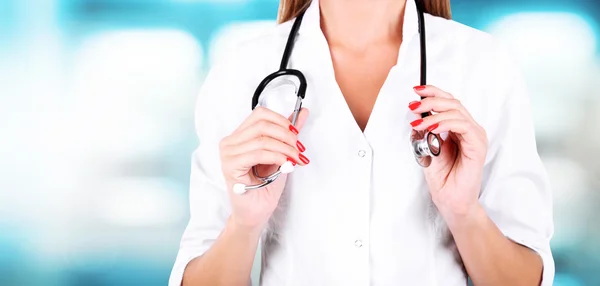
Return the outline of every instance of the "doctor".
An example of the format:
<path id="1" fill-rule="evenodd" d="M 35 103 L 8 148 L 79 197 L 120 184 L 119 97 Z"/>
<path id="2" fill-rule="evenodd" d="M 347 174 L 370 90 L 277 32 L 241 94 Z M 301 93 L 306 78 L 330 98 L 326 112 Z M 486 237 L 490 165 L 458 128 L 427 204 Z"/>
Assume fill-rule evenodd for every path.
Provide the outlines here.
<path id="1" fill-rule="evenodd" d="M 546 173 L 537 154 L 529 100 L 520 72 L 508 53 L 491 36 L 450 20 L 450 9 L 448 0 L 424 0 L 427 47 L 427 81 L 432 85 L 419 86 L 420 46 L 416 0 L 281 0 L 280 25 L 258 37 L 240 44 L 225 60 L 212 67 L 198 99 L 196 123 L 200 144 L 193 156 L 190 196 L 191 215 L 168 285 L 248 285 L 257 247 L 262 246 L 261 286 L 376 285 L 465 285 L 469 276 L 476 285 L 551 285 L 555 271 L 549 243 L 553 232 L 551 194 Z M 292 105 L 283 115 L 268 107 L 282 105 L 285 90 L 261 99 L 261 107 L 250 109 L 251 96 L 262 79 L 278 68 L 294 18 L 305 11 L 289 66 L 304 73 L 309 87 L 296 126 L 291 125 Z M 415 161 L 407 139 L 414 130 L 428 130 L 443 137 L 442 151 L 428 168 L 421 168 Z M 282 175 L 272 185 L 240 194 L 233 193 L 235 184 L 260 184 L 251 169 L 255 165 L 260 174 L 269 174 L 288 161 L 296 166 L 292 173 Z M 421 119 L 424 112 L 435 112 Z"/>

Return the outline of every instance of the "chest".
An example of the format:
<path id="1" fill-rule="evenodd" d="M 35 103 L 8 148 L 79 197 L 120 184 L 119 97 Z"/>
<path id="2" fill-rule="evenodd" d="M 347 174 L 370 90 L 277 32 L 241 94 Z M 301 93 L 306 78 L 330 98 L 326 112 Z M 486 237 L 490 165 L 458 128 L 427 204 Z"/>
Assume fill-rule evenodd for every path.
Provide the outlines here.
<path id="1" fill-rule="evenodd" d="M 354 52 L 342 48 L 330 47 L 331 53 L 331 57 L 336 81 L 353 116 L 361 130 L 365 129 L 381 89 L 387 78 L 392 67 L 396 64 L 398 56 L 398 45 L 392 44 L 389 44 L 359 52 Z"/>

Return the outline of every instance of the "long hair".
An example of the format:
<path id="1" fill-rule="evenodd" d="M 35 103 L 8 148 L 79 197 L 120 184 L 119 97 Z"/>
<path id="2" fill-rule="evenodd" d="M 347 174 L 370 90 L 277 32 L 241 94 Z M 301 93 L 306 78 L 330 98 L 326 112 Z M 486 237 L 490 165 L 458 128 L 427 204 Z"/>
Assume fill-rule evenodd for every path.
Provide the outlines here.
<path id="1" fill-rule="evenodd" d="M 312 0 L 280 0 L 278 23 L 286 22 L 294 18 L 303 11 L 307 9 L 310 4 Z M 451 15 L 450 0 L 418 0 L 423 2 L 424 12 L 432 15 L 448 19 L 451 19 Z M 414 1 L 412 0 L 405 0 L 408 1 Z"/>

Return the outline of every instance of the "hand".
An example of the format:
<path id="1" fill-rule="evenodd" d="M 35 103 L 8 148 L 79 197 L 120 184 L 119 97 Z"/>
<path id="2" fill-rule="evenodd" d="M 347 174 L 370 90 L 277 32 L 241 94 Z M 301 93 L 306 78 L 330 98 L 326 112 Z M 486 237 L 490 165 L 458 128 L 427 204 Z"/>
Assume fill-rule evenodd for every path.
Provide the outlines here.
<path id="1" fill-rule="evenodd" d="M 276 171 L 278 167 L 289 161 L 294 165 L 298 164 L 302 166 L 308 164 L 309 160 L 301 154 L 305 147 L 297 139 L 298 132 L 302 127 L 308 115 L 308 110 L 302 108 L 297 121 L 297 127 L 292 126 L 290 120 L 266 108 L 258 107 L 252 113 L 232 134 L 224 138 L 220 143 L 220 154 L 223 174 L 228 187 L 232 209 L 231 221 L 238 226 L 252 230 L 262 229 L 266 224 L 277 206 L 285 185 L 287 174 L 282 174 L 274 183 L 264 188 L 250 191 L 240 195 L 233 193 L 233 186 L 239 183 L 250 185 L 263 183 L 253 175 L 252 167 L 257 165 L 257 170 L 260 175 L 266 176 Z"/>
<path id="2" fill-rule="evenodd" d="M 487 136 L 485 130 L 477 124 L 463 105 L 450 94 L 432 86 L 415 87 L 415 92 L 425 99 L 413 102 L 408 105 L 412 112 L 418 115 L 432 111 L 436 113 L 423 119 L 414 120 L 411 124 L 415 130 L 428 130 L 433 133 L 439 134 L 443 132 L 448 132 L 448 137 L 442 144 L 441 154 L 433 159 L 431 166 L 424 169 L 426 179 L 433 201 L 446 221 L 470 215 L 478 209 L 479 205 L 478 198 L 481 185 L 483 167 L 487 151 Z"/>

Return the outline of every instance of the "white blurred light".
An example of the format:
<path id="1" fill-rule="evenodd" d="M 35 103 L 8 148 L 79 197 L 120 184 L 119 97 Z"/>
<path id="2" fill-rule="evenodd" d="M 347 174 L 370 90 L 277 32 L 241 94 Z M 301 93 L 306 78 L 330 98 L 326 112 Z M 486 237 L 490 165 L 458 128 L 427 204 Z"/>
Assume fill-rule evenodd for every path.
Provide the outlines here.
<path id="1" fill-rule="evenodd" d="M 600 58 L 595 60 L 595 72 L 593 73 L 594 77 L 590 83 L 590 93 L 589 95 L 592 100 L 589 101 L 590 104 L 586 105 L 587 109 L 588 118 L 589 122 L 600 122 L 600 89 L 596 88 L 597 83 L 600 83 Z M 588 132 L 588 134 L 591 138 L 590 142 L 591 146 L 596 146 L 596 152 L 600 152 L 600 133 L 597 125 L 594 132 Z"/>
<path id="2" fill-rule="evenodd" d="M 232 52 L 236 45 L 240 43 L 258 36 L 264 33 L 269 29 L 271 29 L 276 26 L 276 21 L 254 21 L 248 22 L 234 23 L 226 26 L 217 32 L 210 46 L 210 62 L 211 66 L 218 62 L 220 62 L 223 57 L 231 56 Z"/>
<path id="3" fill-rule="evenodd" d="M 596 43 L 594 32 L 588 22 L 576 14 L 568 13 L 520 13 L 507 16 L 491 26 L 488 32 L 509 43 L 515 48 L 514 52 L 523 62 L 529 65 L 543 65 L 551 63 L 553 67 L 557 64 L 563 67 L 579 67 L 594 57 Z"/>
<path id="4" fill-rule="evenodd" d="M 192 102 L 197 91 L 202 57 L 202 50 L 198 42 L 189 34 L 176 30 L 133 30 L 105 32 L 91 37 L 84 42 L 75 60 L 74 86 L 79 132 L 83 138 L 85 152 L 119 157 L 138 154 L 152 153 L 161 148 L 180 132 L 177 120 L 184 116 Z"/>
<path id="5" fill-rule="evenodd" d="M 572 111 L 585 109 L 586 100 L 593 96 L 590 84 L 597 76 L 598 70 L 595 64 L 596 38 L 593 30 L 588 22 L 578 15 L 570 13 L 517 13 L 505 17 L 489 27 L 488 31 L 503 42 L 508 44 L 523 69 L 532 98 L 537 132 L 539 137 L 547 142 L 559 142 L 572 132 L 573 126 L 578 126 L 583 123 L 585 113 Z"/>
<path id="6" fill-rule="evenodd" d="M 548 173 L 553 193 L 553 201 L 555 229 L 561 229 L 557 233 L 556 231 L 553 240 L 555 244 L 562 247 L 577 241 L 582 238 L 587 229 L 587 224 L 593 202 L 589 200 L 592 189 L 590 185 L 589 174 L 581 165 L 565 157 L 559 156 L 551 156 L 549 157 L 544 157 L 543 161 Z"/>
<path id="7" fill-rule="evenodd" d="M 108 81 L 112 83 L 123 83 L 131 81 L 148 80 L 157 80 L 164 83 L 170 83 L 179 78 L 182 72 L 188 72 L 195 71 L 201 68 L 202 60 L 202 52 L 200 44 L 195 40 L 193 36 L 185 32 L 177 30 L 120 30 L 101 33 L 86 40 L 82 46 L 77 58 L 78 71 L 86 76 L 91 75 L 96 77 L 88 79 L 88 83 L 103 85 Z M 101 85 L 102 90 L 107 88 Z M 144 96 L 142 93 L 137 96 Z"/>
<path id="8" fill-rule="evenodd" d="M 176 195 L 178 193 L 175 186 L 167 183 L 165 178 L 129 178 L 125 179 L 118 179 L 107 182 L 98 199 L 96 212 L 98 217 L 111 224 L 131 227 L 164 226 L 173 225 L 183 220 L 187 206 L 184 199 Z"/>
<path id="9" fill-rule="evenodd" d="M 585 102 L 562 97 L 556 94 L 556 90 L 539 86 L 528 89 L 532 94 L 533 99 L 532 110 L 536 134 L 540 142 L 552 144 L 560 144 L 569 138 L 569 136 L 581 136 L 580 130 L 579 126 L 585 121 L 585 112 L 574 112 L 575 110 L 580 111 L 585 110 Z M 561 96 L 568 96 L 568 93 L 563 95 Z"/>

